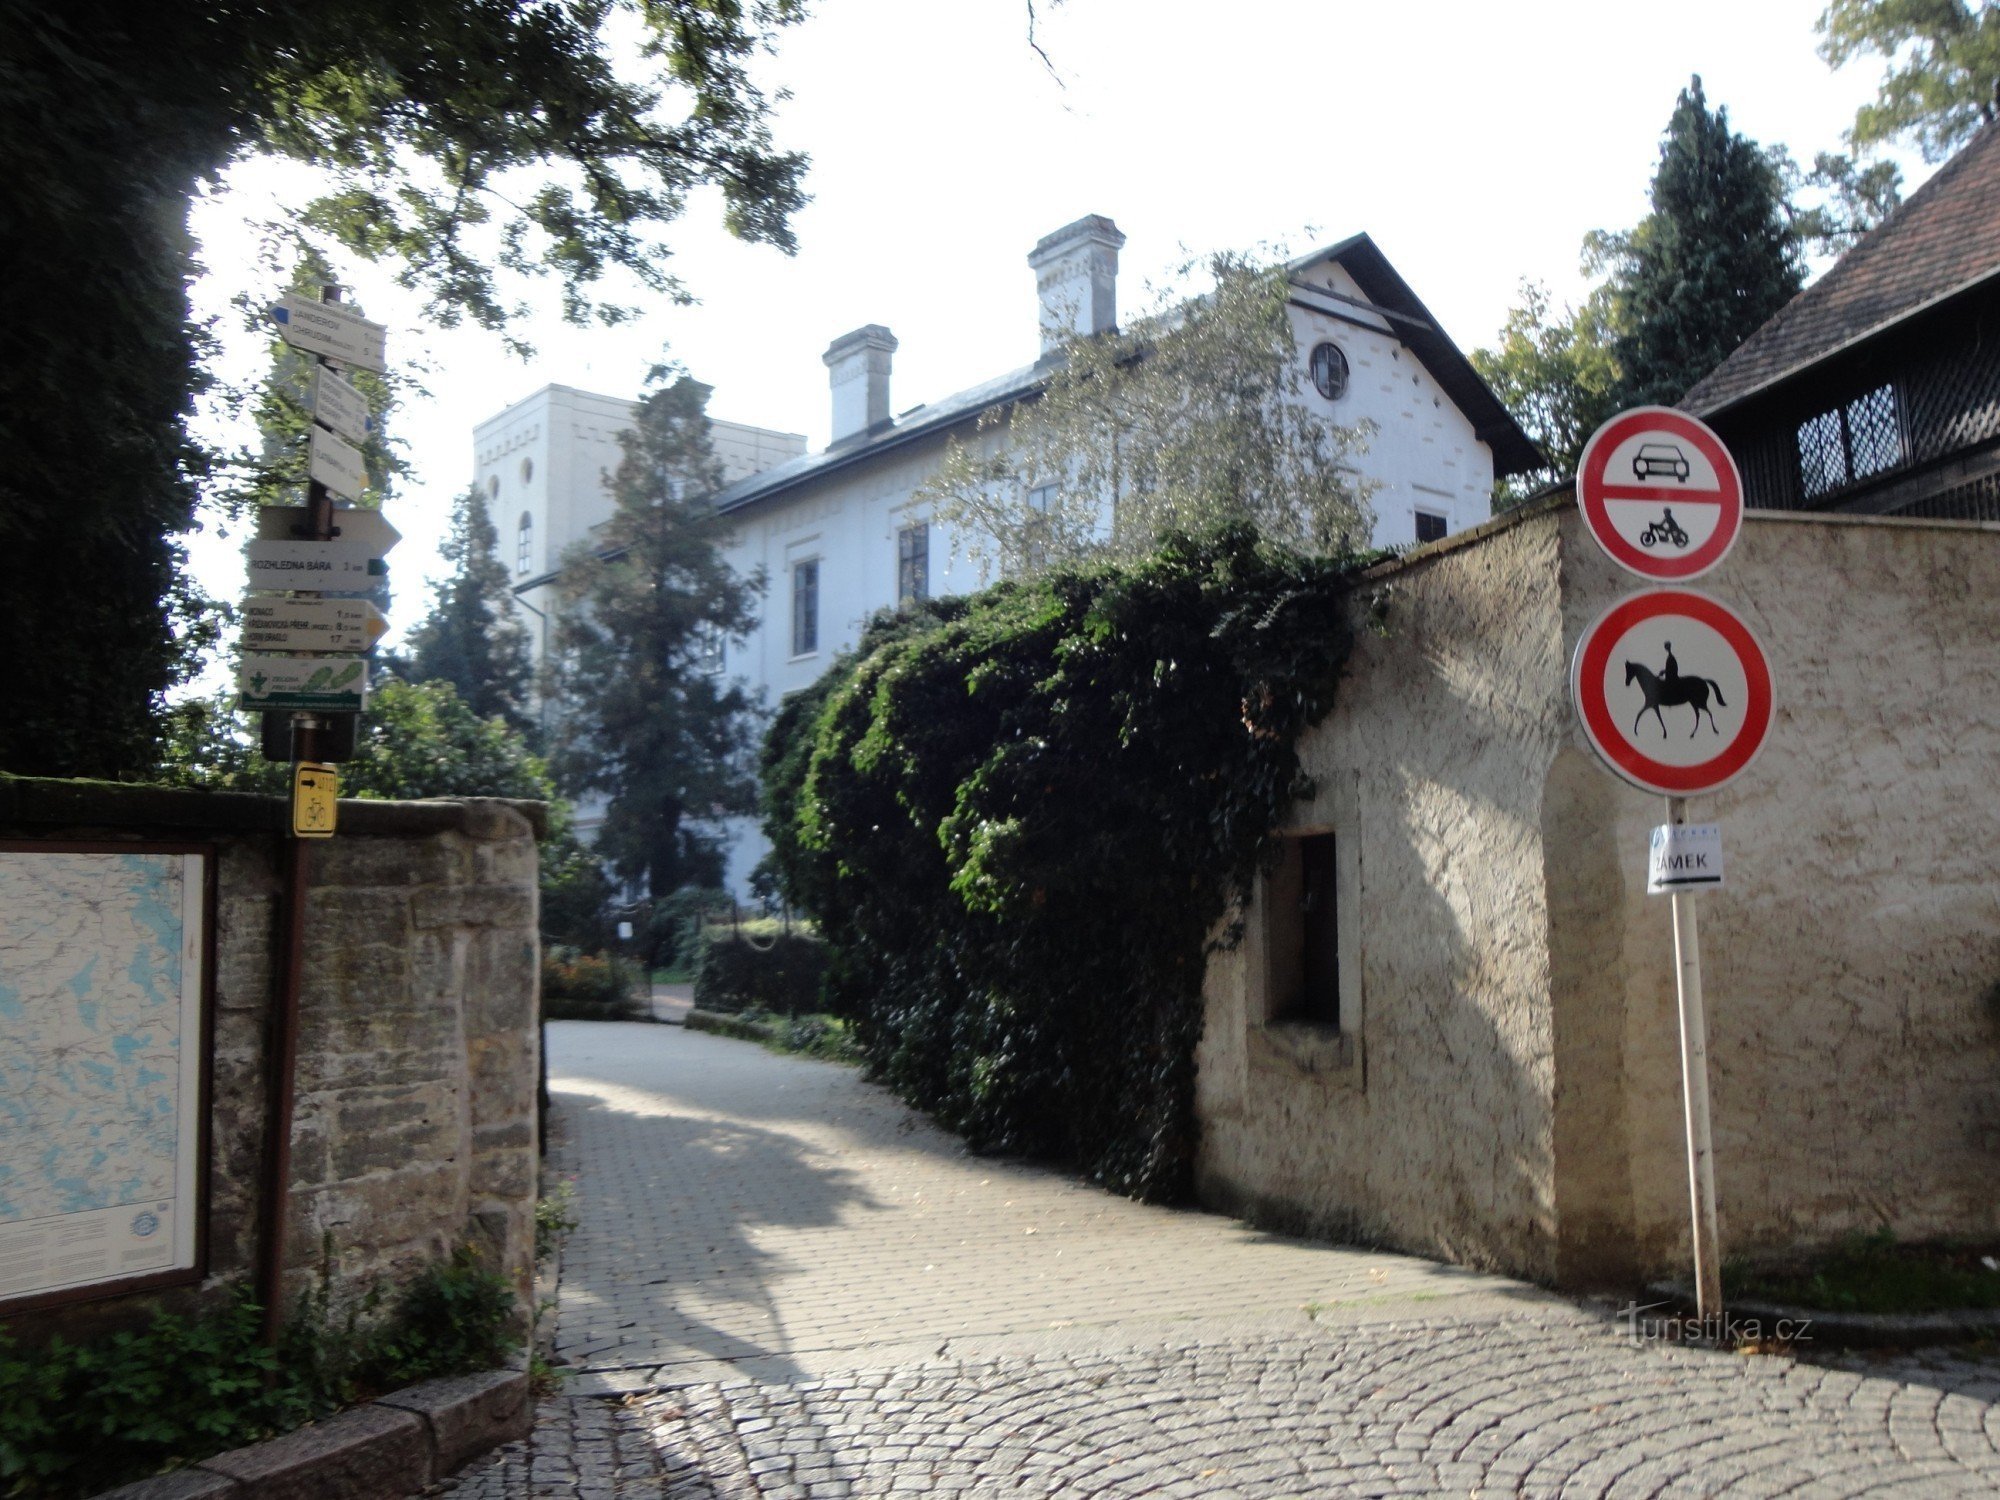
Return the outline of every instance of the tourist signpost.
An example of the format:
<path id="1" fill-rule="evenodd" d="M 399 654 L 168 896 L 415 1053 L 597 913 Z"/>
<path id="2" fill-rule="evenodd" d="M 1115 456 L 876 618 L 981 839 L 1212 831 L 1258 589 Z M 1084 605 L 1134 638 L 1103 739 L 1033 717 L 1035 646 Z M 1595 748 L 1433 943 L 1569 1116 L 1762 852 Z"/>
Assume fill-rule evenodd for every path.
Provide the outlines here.
<path id="1" fill-rule="evenodd" d="M 358 500 L 369 486 L 363 445 L 373 428 L 367 400 L 329 361 L 382 372 L 386 367 L 386 330 L 338 304 L 339 289 L 328 287 L 319 301 L 291 293 L 270 308 L 278 333 L 289 346 L 317 357 L 313 377 L 306 504 L 267 508 L 259 517 L 258 537 L 245 548 L 251 590 L 246 600 L 239 705 L 264 714 L 266 754 L 288 755 L 291 766 L 285 937 L 278 982 L 260 1221 L 258 1284 L 266 1342 L 275 1346 L 281 1332 L 284 1245 L 289 1188 L 307 888 L 306 841 L 333 836 L 337 819 L 338 773 L 332 762 L 351 754 L 356 721 L 366 701 L 368 667 L 363 655 L 387 628 L 385 619 L 369 600 L 337 597 L 372 592 L 387 572 L 382 558 L 400 538 L 378 511 L 336 507 L 335 496 Z"/>
<path id="2" fill-rule="evenodd" d="M 1632 785 L 1667 797 L 1668 822 L 1651 834 L 1648 890 L 1671 895 L 1698 1312 L 1705 1329 L 1722 1329 L 1722 1306 L 1703 988 L 1694 891 L 1722 885 L 1721 827 L 1687 823 L 1686 798 L 1716 792 L 1747 770 L 1765 744 L 1774 716 L 1773 672 L 1756 634 L 1733 609 L 1705 593 L 1674 585 L 1637 591 L 1613 603 L 1581 634 L 1571 664 L 1571 697 L 1587 740 L 1609 769 Z M 1743 492 L 1736 464 L 1718 437 L 1696 419 L 1669 408 L 1642 407 L 1615 415 L 1592 435 L 1578 464 L 1577 497 L 1585 524 L 1600 548 L 1621 568 L 1649 581 L 1677 585 L 1711 571 L 1729 555 L 1742 528 Z"/>

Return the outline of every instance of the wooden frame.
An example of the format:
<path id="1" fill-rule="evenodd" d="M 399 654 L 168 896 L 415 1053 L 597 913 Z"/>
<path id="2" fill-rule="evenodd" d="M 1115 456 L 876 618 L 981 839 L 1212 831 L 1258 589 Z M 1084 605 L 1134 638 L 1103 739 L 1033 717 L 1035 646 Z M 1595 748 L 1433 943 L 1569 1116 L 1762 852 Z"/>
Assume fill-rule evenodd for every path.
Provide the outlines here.
<path id="1" fill-rule="evenodd" d="M 212 1133 L 219 848 L 215 843 L 147 840 L 62 840 L 0 839 L 0 853 L 95 854 L 198 856 L 202 861 L 200 904 L 203 926 L 200 954 L 197 1031 L 200 1054 L 196 1078 L 194 1190 L 187 1211 L 194 1216 L 193 1264 L 158 1272 L 146 1272 L 80 1286 L 0 1298 L 0 1320 L 65 1306 L 201 1283 L 208 1271 Z"/>

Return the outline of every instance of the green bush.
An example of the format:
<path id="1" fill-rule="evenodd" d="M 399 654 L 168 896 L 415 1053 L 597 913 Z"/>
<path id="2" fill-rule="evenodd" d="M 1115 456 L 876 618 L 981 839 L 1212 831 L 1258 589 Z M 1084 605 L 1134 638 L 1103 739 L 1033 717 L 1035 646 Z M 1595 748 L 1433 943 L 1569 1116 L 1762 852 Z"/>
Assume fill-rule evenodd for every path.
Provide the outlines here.
<path id="1" fill-rule="evenodd" d="M 57 1337 L 38 1349 L 21 1348 L 0 1328 L 0 1492 L 14 1500 L 70 1500 L 293 1429 L 342 1407 L 415 1381 L 502 1367 L 519 1346 L 517 1304 L 505 1280 L 482 1267 L 471 1251 L 425 1268 L 393 1298 L 389 1313 L 379 1316 L 380 1294 L 366 1296 L 335 1315 L 323 1285 L 303 1300 L 275 1352 L 261 1344 L 261 1317 L 255 1304 L 243 1297 L 198 1317 L 157 1314 L 146 1327 L 77 1344 Z"/>
<path id="2" fill-rule="evenodd" d="M 1300 734 L 1329 711 L 1350 645 L 1349 561 L 1300 557 L 1260 546 L 1246 528 L 1172 539 L 1151 562 L 1050 573 L 875 623 L 854 655 L 780 709 L 763 751 L 771 864 L 790 899 L 815 917 L 828 946 L 828 1008 L 850 1019 L 872 1069 L 905 1099 L 965 1135 L 975 1149 L 1017 1152 L 1073 1163 L 1098 1182 L 1138 1196 L 1166 1200 L 1185 1193 L 1196 1140 L 1192 1085 L 1208 944 L 1293 801 L 1308 790 L 1294 748 Z"/>
<path id="3" fill-rule="evenodd" d="M 545 1019 L 620 1020 L 643 1020 L 647 1013 L 642 993 L 646 977 L 627 961 L 611 954 L 585 953 L 559 945 L 544 949 L 542 972 L 542 1013 Z"/>
<path id="4" fill-rule="evenodd" d="M 818 1010 L 826 959 L 825 947 L 817 935 L 794 925 L 788 933 L 778 921 L 761 919 L 726 928 L 709 928 L 701 934 L 693 992 L 695 1006 L 717 1012 L 739 1012 L 754 1007 L 782 1015 L 798 1015 Z"/>

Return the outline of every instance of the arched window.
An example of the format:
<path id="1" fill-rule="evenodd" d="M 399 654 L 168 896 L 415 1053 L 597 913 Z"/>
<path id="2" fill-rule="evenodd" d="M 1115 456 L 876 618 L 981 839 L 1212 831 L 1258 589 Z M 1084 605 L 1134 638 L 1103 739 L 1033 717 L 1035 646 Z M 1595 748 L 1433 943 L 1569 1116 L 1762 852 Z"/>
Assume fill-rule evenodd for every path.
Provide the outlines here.
<path id="1" fill-rule="evenodd" d="M 529 573 L 531 562 L 533 521 L 531 513 L 524 511 L 520 516 L 517 532 L 517 574 Z"/>

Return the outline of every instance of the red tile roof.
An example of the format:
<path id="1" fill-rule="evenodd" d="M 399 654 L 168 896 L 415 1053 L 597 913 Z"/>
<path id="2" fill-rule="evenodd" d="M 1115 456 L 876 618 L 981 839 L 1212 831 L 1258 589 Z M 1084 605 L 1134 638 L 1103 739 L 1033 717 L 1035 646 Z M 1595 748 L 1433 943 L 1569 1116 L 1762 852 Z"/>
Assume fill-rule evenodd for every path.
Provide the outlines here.
<path id="1" fill-rule="evenodd" d="M 2000 272 L 2000 123 L 1987 125 L 1879 227 L 1872 231 L 1684 395 L 1679 406 L 1706 417 L 1953 293 Z"/>

